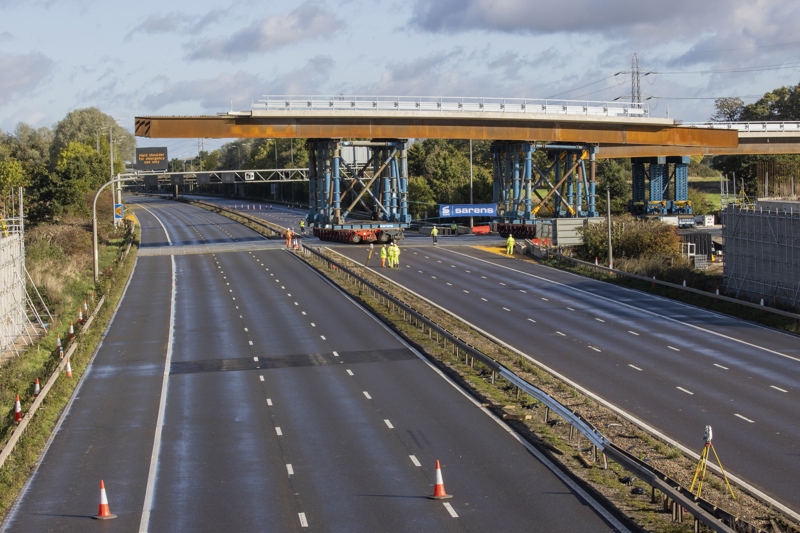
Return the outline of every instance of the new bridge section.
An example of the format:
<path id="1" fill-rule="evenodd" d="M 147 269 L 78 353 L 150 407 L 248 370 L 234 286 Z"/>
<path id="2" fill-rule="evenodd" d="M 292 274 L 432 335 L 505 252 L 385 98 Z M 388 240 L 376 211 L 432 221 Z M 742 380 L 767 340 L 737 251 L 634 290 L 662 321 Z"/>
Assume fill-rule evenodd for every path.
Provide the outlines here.
<path id="1" fill-rule="evenodd" d="M 591 501 L 561 475 L 553 473 L 491 416 L 452 385 L 393 334 L 290 254 L 275 249 L 238 252 L 139 257 L 127 294 L 48 452 L 4 527 L 4 531 L 101 531 L 109 526 L 120 531 L 465 531 L 531 531 L 598 531 L 625 530 L 620 524 L 610 525 Z M 251 243 L 255 233 L 218 215 L 194 207 L 155 199 L 137 199 L 145 247 L 176 248 L 214 242 Z M 104 479 L 115 522 L 102 524 L 88 518 L 97 511 L 98 479 Z M 446 491 L 455 496 L 444 503 L 432 500 L 435 460 L 441 460 Z"/>
<path id="2" fill-rule="evenodd" d="M 799 418 L 800 343 L 796 336 L 691 306 L 530 263 L 462 247 L 450 248 L 443 241 L 438 247 L 403 245 L 400 269 L 373 268 L 392 281 L 436 303 L 653 428 L 695 454 L 703 447 L 703 427 L 714 426 L 715 445 L 727 470 L 796 511 L 800 511 L 800 495 L 797 491 L 797 457 L 800 450 L 800 428 L 793 422 Z M 362 247 L 336 247 L 337 251 L 362 264 L 366 252 Z M 610 429 L 607 436 L 619 440 Z"/>

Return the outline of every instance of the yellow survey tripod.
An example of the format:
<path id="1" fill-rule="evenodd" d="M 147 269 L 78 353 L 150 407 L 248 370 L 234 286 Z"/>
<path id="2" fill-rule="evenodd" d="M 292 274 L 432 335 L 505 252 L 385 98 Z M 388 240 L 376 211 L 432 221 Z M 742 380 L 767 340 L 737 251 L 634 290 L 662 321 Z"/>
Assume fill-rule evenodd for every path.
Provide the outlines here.
<path id="1" fill-rule="evenodd" d="M 695 483 L 699 480 L 697 495 L 698 499 L 701 495 L 702 489 L 705 478 L 708 462 L 709 448 L 713 451 L 716 459 L 732 497 L 735 501 L 735 496 L 716 451 L 712 443 L 712 427 L 707 425 L 705 428 L 704 438 L 705 442 L 690 489 L 690 493 L 694 491 Z"/>

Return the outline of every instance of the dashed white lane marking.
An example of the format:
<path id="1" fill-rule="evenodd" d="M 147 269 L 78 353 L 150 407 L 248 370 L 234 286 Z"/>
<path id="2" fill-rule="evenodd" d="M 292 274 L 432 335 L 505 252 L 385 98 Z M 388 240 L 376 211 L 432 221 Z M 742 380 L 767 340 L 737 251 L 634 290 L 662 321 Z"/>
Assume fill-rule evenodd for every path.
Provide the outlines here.
<path id="1" fill-rule="evenodd" d="M 501 308 L 506 311 L 509 311 L 510 313 L 510 309 L 505 307 Z"/>
<path id="2" fill-rule="evenodd" d="M 527 291 L 523 290 L 519 290 L 519 292 L 523 293 L 527 293 Z"/>
<path id="3" fill-rule="evenodd" d="M 666 346 L 670 349 L 671 349 L 675 351 L 679 351 L 681 350 L 675 347 L 667 345 L 669 346 Z"/>
<path id="4" fill-rule="evenodd" d="M 289 476 L 293 475 L 294 473 L 293 468 L 291 464 L 286 464 L 287 472 Z"/>
<path id="5" fill-rule="evenodd" d="M 446 509 L 450 515 L 454 518 L 458 518 L 458 515 L 451 505 L 451 504 L 447 502 L 443 502 L 443 504 Z"/>
<path id="6" fill-rule="evenodd" d="M 445 283 L 449 286 L 452 286 L 452 284 L 448 282 Z"/>
<path id="7" fill-rule="evenodd" d="M 593 346 L 587 346 L 591 349 L 597 352 L 601 352 L 602 351 L 598 348 Z"/>
<path id="8" fill-rule="evenodd" d="M 264 376 L 263 375 L 259 375 L 259 377 L 260 381 L 264 382 L 265 380 Z"/>
<path id="9" fill-rule="evenodd" d="M 482 279 L 489 279 L 485 276 L 481 276 Z"/>
<path id="10" fill-rule="evenodd" d="M 557 334 L 561 336 L 566 336 L 566 334 L 559 331 L 556 331 Z"/>
<path id="11" fill-rule="evenodd" d="M 630 331 L 629 329 L 628 333 L 630 333 L 636 336 L 639 336 L 639 334 L 633 331 Z"/>
<path id="12" fill-rule="evenodd" d="M 569 307 L 565 308 L 571 311 L 575 311 L 573 308 Z"/>
<path id="13" fill-rule="evenodd" d="M 315 324 L 316 323 L 311 322 L 310 325 L 311 323 L 311 327 L 316 327 Z"/>
<path id="14" fill-rule="evenodd" d="M 409 455 L 409 457 L 414 465 L 417 467 L 421 467 L 421 464 L 415 456 L 416 455 Z"/>
<path id="15" fill-rule="evenodd" d="M 419 270 L 418 269 L 418 273 L 423 273 L 423 271 Z"/>
<path id="16" fill-rule="evenodd" d="M 307 312 L 301 312 L 303 316 L 304 315 L 305 317 L 306 313 Z"/>
<path id="17" fill-rule="evenodd" d="M 688 390 L 681 387 L 676 387 L 677 389 L 682 391 L 690 395 L 694 395 L 694 393 Z"/>
<path id="18" fill-rule="evenodd" d="M 334 357 L 339 357 L 339 356 L 338 352 L 334 351 L 332 352 Z"/>
<path id="19" fill-rule="evenodd" d="M 300 512 L 302 513 L 298 513 L 299 518 L 301 527 L 305 528 L 308 527 L 308 524 L 305 513 Z"/>
<path id="20" fill-rule="evenodd" d="M 788 393 L 788 391 L 784 389 L 777 387 L 773 385 L 770 386 L 770 387 L 781 392 Z"/>
<path id="21" fill-rule="evenodd" d="M 347 369 L 347 373 L 351 376 L 354 376 L 354 373 L 351 371 L 353 370 Z"/>
<path id="22" fill-rule="evenodd" d="M 603 323 L 605 322 L 605 320 L 595 317 L 595 320 L 600 322 Z"/>
<path id="23" fill-rule="evenodd" d="M 266 399 L 267 404 L 268 406 L 272 406 L 273 405 L 272 400 L 268 398 L 269 399 Z"/>
<path id="24" fill-rule="evenodd" d="M 643 371 L 642 369 L 632 364 L 627 365 L 634 369 L 638 371 Z"/>
<path id="25" fill-rule="evenodd" d="M 253 346 L 251 345 L 253 345 L 253 341 L 249 341 L 249 345 Z"/>
<path id="26" fill-rule="evenodd" d="M 735 416 L 740 418 L 750 423 L 754 423 L 754 421 L 743 416 L 737 413 L 735 413 Z"/>
<path id="27" fill-rule="evenodd" d="M 714 366 L 725 370 L 729 370 L 729 368 L 718 364 L 714 363 Z"/>
<path id="28" fill-rule="evenodd" d="M 244 330 L 246 332 L 248 332 L 248 328 L 245 327 Z"/>
<path id="29" fill-rule="evenodd" d="M 276 433 L 278 436 L 282 436 L 282 432 L 280 427 L 275 427 Z"/>
<path id="30" fill-rule="evenodd" d="M 532 319 L 533 318 L 528 318 L 527 320 L 533 323 L 536 323 L 536 320 Z"/>
<path id="31" fill-rule="evenodd" d="M 258 361 L 258 357 L 256 356 L 254 356 L 253 359 L 254 361 Z"/>
<path id="32" fill-rule="evenodd" d="M 324 335 L 320 335 L 320 336 L 322 340 L 326 340 L 326 337 Z"/>
<path id="33" fill-rule="evenodd" d="M 299 305 L 298 302 L 294 302 L 293 301 L 294 305 L 298 306 Z"/>
<path id="34" fill-rule="evenodd" d="M 371 400 L 373 398 L 370 395 L 367 391 L 363 391 L 363 393 L 366 398 Z"/>
<path id="35" fill-rule="evenodd" d="M 505 286 L 507 285 L 503 282 L 498 283 L 503 286 Z"/>
<path id="36" fill-rule="evenodd" d="M 395 427 L 391 424 L 390 420 L 386 419 L 384 421 L 388 428 L 392 429 Z"/>
<path id="37" fill-rule="evenodd" d="M 544 297 L 540 298 L 544 301 L 550 301 L 546 298 Z"/>
<path id="38" fill-rule="evenodd" d="M 487 299 L 482 297 L 481 300 L 487 302 L 489 301 Z"/>
<path id="39" fill-rule="evenodd" d="M 469 294 L 469 291 L 467 290 L 463 290 L 463 292 Z"/>

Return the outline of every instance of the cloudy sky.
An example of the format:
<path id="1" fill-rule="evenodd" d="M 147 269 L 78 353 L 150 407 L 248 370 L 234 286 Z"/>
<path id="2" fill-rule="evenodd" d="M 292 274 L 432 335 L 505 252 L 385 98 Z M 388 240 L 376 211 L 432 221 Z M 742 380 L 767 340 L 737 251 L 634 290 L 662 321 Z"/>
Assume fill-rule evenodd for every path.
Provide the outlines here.
<path id="1" fill-rule="evenodd" d="M 605 101 L 631 97 L 631 59 L 636 52 L 642 73 L 641 91 L 653 117 L 670 116 L 687 122 L 708 120 L 715 97 L 739 96 L 749 103 L 774 88 L 800 83 L 800 3 L 796 0 L 547 0 L 341 0 L 273 1 L 143 0 L 0 0 L 0 129 L 11 132 L 20 121 L 36 127 L 51 126 L 73 109 L 96 106 L 132 131 L 135 115 L 214 114 L 230 109 L 245 110 L 264 95 L 325 94 L 524 97 Z M 197 141 L 140 141 L 140 145 L 170 145 L 170 157 L 188 157 L 197 151 Z M 218 147 L 223 141 L 206 140 L 205 149 Z"/>

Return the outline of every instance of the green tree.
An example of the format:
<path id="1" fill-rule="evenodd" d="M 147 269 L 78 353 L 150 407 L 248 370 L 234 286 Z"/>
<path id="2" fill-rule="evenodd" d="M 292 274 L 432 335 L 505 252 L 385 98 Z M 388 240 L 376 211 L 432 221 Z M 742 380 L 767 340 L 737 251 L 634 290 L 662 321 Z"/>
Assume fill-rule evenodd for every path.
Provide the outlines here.
<path id="1" fill-rule="evenodd" d="M 604 215 L 607 210 L 607 191 L 610 191 L 611 203 L 611 212 L 615 215 L 619 215 L 627 212 L 630 198 L 631 200 L 630 173 L 630 166 L 626 171 L 625 162 L 615 159 L 606 159 L 604 160 L 599 160 L 596 167 L 597 182 L 596 195 L 596 206 L 600 215 Z"/>
<path id="2" fill-rule="evenodd" d="M 436 217 L 438 213 L 434 212 L 436 204 L 434 192 L 433 191 L 425 178 L 417 176 L 411 176 L 408 181 L 408 189 L 409 211 L 413 219 L 419 219 L 423 218 L 426 212 L 430 216 Z"/>
<path id="3" fill-rule="evenodd" d="M 744 103 L 742 99 L 738 97 L 724 97 L 715 100 L 715 106 L 716 110 L 715 114 L 710 117 L 710 121 L 721 122 L 734 122 L 739 121 L 741 115 L 744 109 Z"/>
<path id="4" fill-rule="evenodd" d="M 126 130 L 117 124 L 114 118 L 94 107 L 74 110 L 56 124 L 50 149 L 50 157 L 51 165 L 55 164 L 61 152 L 74 140 L 96 148 L 101 147 L 104 139 L 107 147 L 110 133 L 113 139 L 115 156 L 114 173 L 121 172 L 124 168 L 123 161 L 132 161 L 136 144 L 135 138 Z M 110 167 L 107 155 L 106 156 L 106 165 Z"/>

